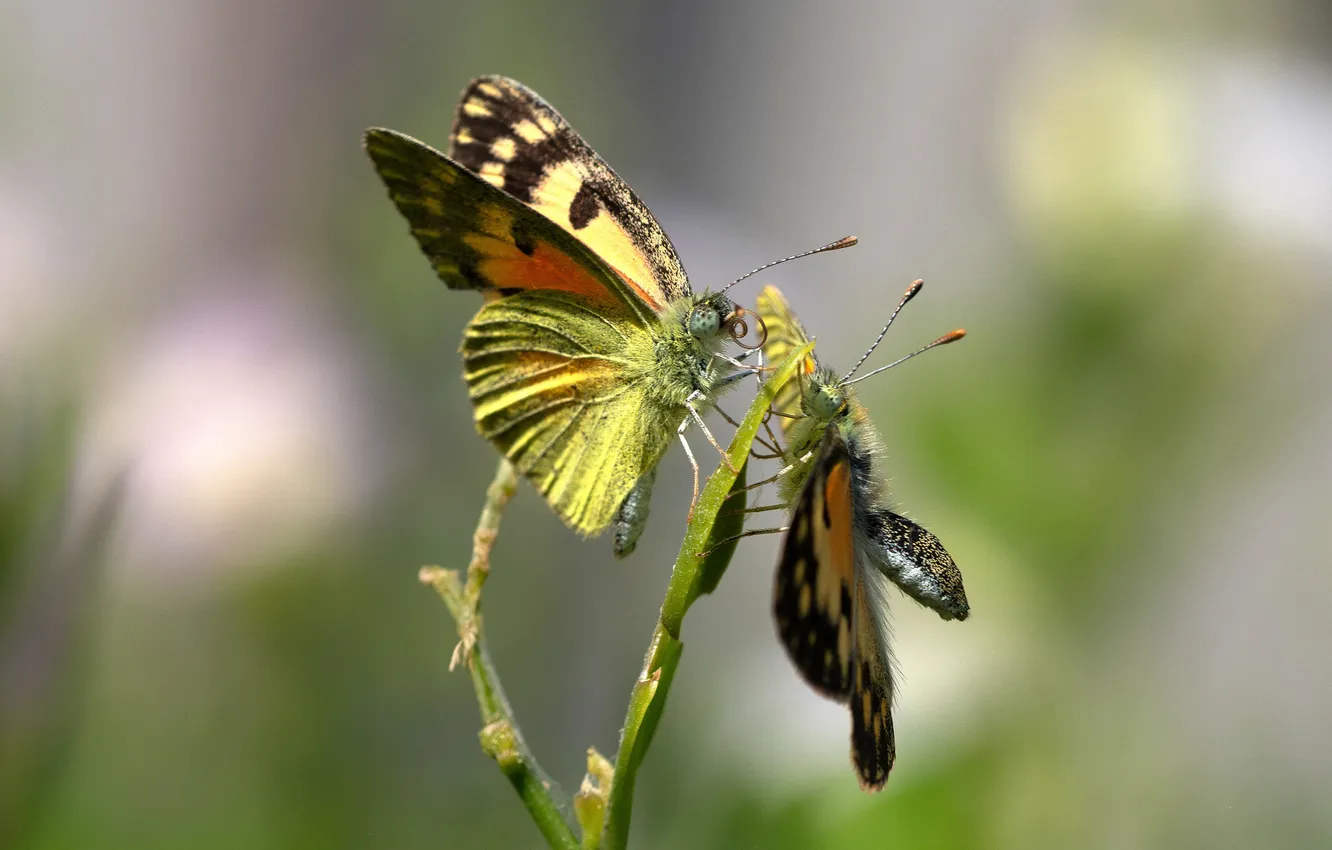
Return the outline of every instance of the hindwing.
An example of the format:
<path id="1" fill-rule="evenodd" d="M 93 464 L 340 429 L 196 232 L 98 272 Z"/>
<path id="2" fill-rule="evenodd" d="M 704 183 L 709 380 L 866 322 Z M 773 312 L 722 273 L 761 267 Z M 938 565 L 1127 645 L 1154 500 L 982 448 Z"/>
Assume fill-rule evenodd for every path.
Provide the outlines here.
<path id="1" fill-rule="evenodd" d="M 789 527 L 784 538 L 774 585 L 774 615 L 780 640 L 801 676 L 822 694 L 845 702 L 851 693 L 856 565 L 850 459 L 846 447 L 834 426 L 826 430 L 818 456 L 795 501 Z"/>
<path id="2" fill-rule="evenodd" d="M 763 344 L 763 356 L 767 363 L 783 363 L 790 352 L 809 341 L 808 335 L 777 286 L 766 285 L 756 299 L 756 311 L 766 326 L 767 336 Z M 780 417 L 783 433 L 789 432 L 796 420 L 790 417 L 802 415 L 801 403 L 802 385 L 817 369 L 817 362 L 812 351 L 800 365 L 794 375 L 779 389 L 772 405 L 772 410 L 784 415 Z"/>
<path id="3" fill-rule="evenodd" d="M 881 790 L 895 761 L 895 737 L 891 711 L 894 691 L 891 654 L 888 644 L 888 581 L 877 573 L 862 573 L 858 576 L 855 611 L 854 668 L 850 708 L 852 717 L 851 750 L 852 761 L 862 788 L 871 792 Z"/>
<path id="4" fill-rule="evenodd" d="M 653 337 L 637 322 L 612 320 L 564 292 L 530 291 L 486 304 L 466 328 L 462 346 L 465 379 L 475 411 L 477 429 L 525 474 L 567 524 L 588 536 L 604 530 L 638 479 L 653 469 L 668 445 L 667 428 L 659 427 L 656 405 L 642 378 L 653 366 Z"/>

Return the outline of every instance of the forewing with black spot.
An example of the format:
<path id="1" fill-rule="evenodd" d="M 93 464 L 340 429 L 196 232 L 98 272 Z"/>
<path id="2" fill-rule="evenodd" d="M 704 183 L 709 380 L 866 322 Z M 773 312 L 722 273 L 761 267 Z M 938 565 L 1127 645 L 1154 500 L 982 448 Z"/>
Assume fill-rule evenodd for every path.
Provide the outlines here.
<path id="1" fill-rule="evenodd" d="M 856 571 L 850 458 L 845 444 L 834 426 L 826 430 L 814 466 L 797 497 L 776 572 L 774 591 L 774 614 L 779 638 L 802 677 L 819 692 L 844 702 L 851 693 Z"/>
<path id="2" fill-rule="evenodd" d="M 565 229 L 626 278 L 651 308 L 661 312 L 668 303 L 692 294 L 677 252 L 651 212 L 623 180 L 584 141 L 553 108 L 532 90 L 513 80 L 498 75 L 476 78 L 464 91 L 455 117 L 449 154 L 454 160 Z"/>
<path id="3" fill-rule="evenodd" d="M 506 295 L 532 290 L 553 290 L 573 294 L 611 320 L 628 319 L 644 326 L 655 317 L 631 286 L 589 248 L 531 209 L 422 142 L 392 130 L 377 128 L 366 131 L 364 145 L 393 202 L 409 223 L 410 230 L 440 277 L 452 288 L 481 290 Z"/>

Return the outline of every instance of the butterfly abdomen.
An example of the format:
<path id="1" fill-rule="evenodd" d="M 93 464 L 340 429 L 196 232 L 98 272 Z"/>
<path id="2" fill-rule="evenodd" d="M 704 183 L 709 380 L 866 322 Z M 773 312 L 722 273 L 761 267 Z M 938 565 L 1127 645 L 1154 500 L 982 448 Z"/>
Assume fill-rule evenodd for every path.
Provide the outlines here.
<path id="1" fill-rule="evenodd" d="M 858 538 L 857 547 L 867 561 L 866 566 L 881 573 L 917 602 L 935 611 L 945 620 L 965 620 L 970 612 L 960 570 L 935 535 L 910 520 L 895 513 L 887 507 L 885 479 L 875 469 L 882 456 L 882 444 L 863 408 L 856 406 L 841 429 L 850 456 Z"/>
<path id="2" fill-rule="evenodd" d="M 908 519 L 883 508 L 866 518 L 864 549 L 872 565 L 917 602 L 935 611 L 945 620 L 965 620 L 969 614 L 969 607 L 960 570 L 935 535 Z"/>

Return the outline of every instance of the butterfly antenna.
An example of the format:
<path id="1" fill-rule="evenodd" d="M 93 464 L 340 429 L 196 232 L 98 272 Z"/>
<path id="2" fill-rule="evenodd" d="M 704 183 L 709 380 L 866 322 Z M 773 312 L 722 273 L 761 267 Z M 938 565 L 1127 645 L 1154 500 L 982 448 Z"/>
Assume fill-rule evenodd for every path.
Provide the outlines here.
<path id="1" fill-rule="evenodd" d="M 839 385 L 844 386 L 856 383 L 891 368 L 933 348 L 956 341 L 964 337 L 967 332 L 963 329 L 958 329 L 942 336 L 932 342 L 909 354 L 887 365 L 874 370 L 865 375 L 850 381 L 845 380 Z"/>
<path id="2" fill-rule="evenodd" d="M 845 385 L 848 381 L 875 350 L 882 341 L 897 316 L 908 302 L 923 288 L 923 280 L 917 279 L 911 283 L 904 294 L 875 341 L 838 384 Z"/>
<path id="3" fill-rule="evenodd" d="M 758 273 L 778 265 L 794 260 L 822 253 L 853 246 L 857 244 L 858 240 L 856 236 L 848 236 L 815 249 L 767 263 L 741 276 L 719 291 L 724 293 L 737 284 Z"/>

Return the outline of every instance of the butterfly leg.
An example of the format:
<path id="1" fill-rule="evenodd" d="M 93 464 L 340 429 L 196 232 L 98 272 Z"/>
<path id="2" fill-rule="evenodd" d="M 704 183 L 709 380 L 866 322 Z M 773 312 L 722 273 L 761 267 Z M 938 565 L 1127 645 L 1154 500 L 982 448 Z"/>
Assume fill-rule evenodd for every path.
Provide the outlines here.
<path id="1" fill-rule="evenodd" d="M 716 386 L 720 387 L 751 374 L 755 376 L 757 384 L 761 388 L 763 381 L 762 374 L 764 370 L 762 348 L 748 350 L 735 358 L 720 354 L 713 354 L 715 358 L 722 360 L 736 367 L 740 370 L 719 380 Z M 781 456 L 780 442 L 770 427 L 768 417 L 764 418 L 763 425 L 769 437 L 766 441 L 760 438 L 758 442 L 772 454 L 754 454 L 757 459 L 768 459 Z M 730 423 L 738 427 L 738 423 L 717 406 L 718 411 Z M 744 363 L 751 355 L 755 356 L 757 363 L 753 366 L 749 366 Z"/>
<path id="2" fill-rule="evenodd" d="M 764 457 L 774 459 L 783 457 L 785 453 L 781 446 L 781 441 L 770 426 L 771 412 L 771 408 L 765 414 L 761 423 L 767 435 L 768 440 L 760 442 L 774 454 L 772 454 Z"/>
<path id="3" fill-rule="evenodd" d="M 763 420 L 762 425 L 770 441 L 770 446 L 779 458 L 782 454 L 781 443 L 770 424 L 770 419 L 774 412 L 770 406 L 768 411 Z M 762 376 L 763 368 L 763 353 L 761 348 L 756 350 L 758 355 L 754 373 L 758 387 L 762 388 L 763 380 Z"/>
<path id="4" fill-rule="evenodd" d="M 715 359 L 723 361 L 735 367 L 738 371 L 732 373 L 719 378 L 713 386 L 718 387 L 725 386 L 750 375 L 760 375 L 762 368 L 762 359 L 761 350 L 748 351 L 734 358 L 718 353 L 712 355 Z M 757 352 L 759 364 L 755 366 L 750 366 L 744 362 L 747 358 Z M 710 365 L 709 370 L 713 369 Z"/>
<path id="5" fill-rule="evenodd" d="M 738 428 L 740 423 L 723 410 L 720 406 L 714 403 L 713 408 L 731 425 Z"/>
<path id="6" fill-rule="evenodd" d="M 730 364 L 740 370 L 746 375 L 750 374 L 757 368 L 761 368 L 762 360 L 760 350 L 754 349 L 743 353 L 735 357 L 720 353 L 715 353 L 712 355 L 715 359 L 723 361 Z M 757 354 L 759 361 L 758 366 L 750 366 L 744 361 Z"/>
<path id="7" fill-rule="evenodd" d="M 770 505 L 744 508 L 739 510 L 731 511 L 723 511 L 719 512 L 718 516 L 731 516 L 774 511 L 779 510 L 785 511 L 790 510 L 790 505 L 782 503 L 779 503 Z"/>
<path id="8" fill-rule="evenodd" d="M 692 419 L 697 423 L 704 435 L 721 456 L 723 461 L 733 474 L 739 474 L 739 469 L 735 467 L 726 451 L 720 445 L 703 420 L 693 402 L 694 398 L 702 398 L 702 393 L 696 390 L 685 400 L 685 405 Z M 687 418 L 681 425 L 680 435 L 689 422 Z"/>
<path id="9" fill-rule="evenodd" d="M 699 493 L 699 466 L 684 435 L 690 420 L 686 417 L 677 430 L 677 434 L 692 468 L 693 476 L 693 492 L 687 517 L 687 522 L 692 521 L 693 513 Z"/>
<path id="10" fill-rule="evenodd" d="M 755 442 L 772 454 L 762 454 L 755 452 L 751 452 L 752 456 L 758 459 L 768 459 L 779 458 L 783 455 L 780 449 L 774 442 L 770 442 L 760 437 L 756 437 Z M 740 423 L 728 414 L 719 405 L 714 404 L 714 409 L 730 424 L 738 428 L 740 427 Z M 768 430 L 770 436 L 773 436 L 770 427 Z M 766 426 L 766 417 L 764 423 Z"/>
<path id="11" fill-rule="evenodd" d="M 698 553 L 698 557 L 705 557 L 710 554 L 722 545 L 742 538 L 768 534 L 783 533 L 790 529 L 788 525 L 781 527 L 767 528 L 750 530 L 723 539 L 719 541 L 710 549 L 704 552 Z"/>
<path id="12" fill-rule="evenodd" d="M 719 387 L 727 385 L 743 378 L 751 374 L 758 375 L 761 369 L 762 359 L 761 349 L 755 349 L 744 352 L 735 359 L 719 353 L 711 355 L 716 359 L 721 360 L 736 367 L 739 371 L 720 378 L 714 386 Z M 714 408 L 732 425 L 738 427 L 740 423 L 733 418 L 718 406 L 714 404 Z M 759 363 L 758 367 L 749 367 L 743 362 L 753 355 L 757 355 Z M 703 394 L 697 391 L 689 398 L 702 398 Z"/>
<path id="13" fill-rule="evenodd" d="M 738 488 L 735 492 L 743 492 L 757 488 L 766 484 L 772 483 L 777 481 L 798 467 L 808 462 L 813 457 L 814 452 L 810 451 L 793 463 L 785 467 L 771 477 L 749 484 L 742 488 Z M 728 498 L 734 494 L 729 494 Z"/>
<path id="14" fill-rule="evenodd" d="M 732 512 L 722 515 L 730 515 L 734 513 L 740 513 L 744 514 L 766 512 L 777 510 L 789 510 L 791 506 L 784 504 L 775 504 L 766 506 L 750 507 L 737 512 Z"/>
<path id="15" fill-rule="evenodd" d="M 732 373 L 718 379 L 714 385 L 714 388 L 719 388 L 727 386 L 752 374 L 757 374 L 757 371 L 751 368 L 747 368 L 742 371 Z"/>

